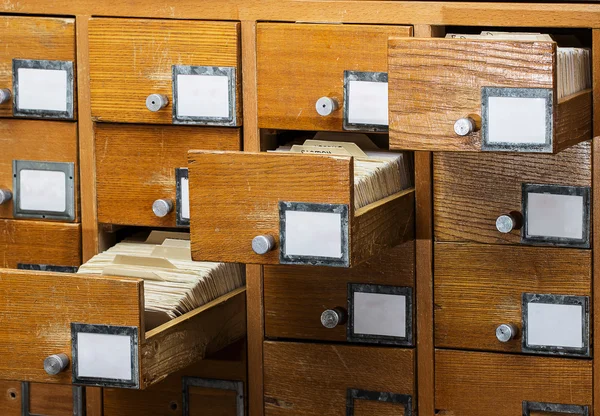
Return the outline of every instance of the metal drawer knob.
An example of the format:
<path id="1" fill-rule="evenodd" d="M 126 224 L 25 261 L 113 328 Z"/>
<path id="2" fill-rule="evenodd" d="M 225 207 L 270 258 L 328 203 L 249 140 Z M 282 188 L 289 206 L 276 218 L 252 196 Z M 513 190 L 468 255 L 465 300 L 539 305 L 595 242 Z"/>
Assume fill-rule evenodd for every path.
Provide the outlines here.
<path id="1" fill-rule="evenodd" d="M 252 249 L 256 254 L 263 255 L 271 251 L 275 248 L 275 240 L 273 236 L 269 235 L 260 235 L 253 238 L 252 243 Z"/>
<path id="2" fill-rule="evenodd" d="M 153 211 L 156 216 L 161 218 L 164 217 L 170 213 L 173 209 L 173 202 L 169 199 L 159 199 L 153 202 L 152 209 Z"/>
<path id="3" fill-rule="evenodd" d="M 470 117 L 465 117 L 457 120 L 454 125 L 454 130 L 457 135 L 462 136 L 466 136 L 474 132 L 476 128 L 476 124 L 474 120 Z"/>
<path id="4" fill-rule="evenodd" d="M 11 200 L 13 195 L 11 191 L 7 189 L 0 189 L 0 205 L 1 205 Z"/>
<path id="5" fill-rule="evenodd" d="M 496 329 L 496 335 L 497 339 L 501 342 L 506 343 L 513 339 L 515 339 L 518 333 L 517 329 L 514 325 L 510 324 L 500 324 Z"/>
<path id="6" fill-rule="evenodd" d="M 12 95 L 10 90 L 8 89 L 0 89 L 0 104 L 3 104 L 9 101 L 10 100 Z"/>
<path id="7" fill-rule="evenodd" d="M 153 112 L 157 112 L 164 108 L 169 104 L 169 100 L 166 95 L 158 94 L 152 94 L 147 97 L 146 102 L 146 106 L 149 110 Z"/>
<path id="8" fill-rule="evenodd" d="M 496 221 L 496 227 L 499 232 L 504 233 L 510 233 L 511 231 L 520 229 L 522 227 L 523 221 L 522 215 L 518 212 L 510 212 L 512 213 L 500 215 Z"/>
<path id="9" fill-rule="evenodd" d="M 56 375 L 63 371 L 68 367 L 69 363 L 69 358 L 64 354 L 56 354 L 47 357 L 44 361 L 44 369 L 48 375 Z"/>
<path id="10" fill-rule="evenodd" d="M 319 115 L 324 116 L 328 116 L 330 115 L 339 108 L 339 106 L 336 100 L 329 97 L 322 97 L 317 100 L 316 105 L 316 110 Z"/>
<path id="11" fill-rule="evenodd" d="M 336 308 L 330 309 L 324 311 L 321 316 L 321 323 L 325 328 L 332 329 L 340 325 L 345 323 L 347 314 L 345 310 L 341 308 Z"/>

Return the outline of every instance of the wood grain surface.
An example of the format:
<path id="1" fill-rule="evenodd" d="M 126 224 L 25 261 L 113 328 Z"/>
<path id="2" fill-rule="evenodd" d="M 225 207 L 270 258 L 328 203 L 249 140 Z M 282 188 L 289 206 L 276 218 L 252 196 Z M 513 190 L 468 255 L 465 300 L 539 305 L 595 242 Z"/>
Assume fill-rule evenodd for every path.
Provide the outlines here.
<path id="1" fill-rule="evenodd" d="M 590 297 L 590 311 L 594 303 L 592 296 L 592 259 L 590 250 L 473 244 L 436 243 L 434 255 L 435 261 L 435 346 L 460 349 L 512 352 L 521 352 L 521 336 L 504 344 L 496 339 L 495 330 L 501 324 L 513 324 L 522 335 L 522 293 L 528 293 L 585 296 Z"/>
<path id="2" fill-rule="evenodd" d="M 592 402 L 592 361 L 578 359 L 541 357 L 443 350 L 436 350 L 436 414 L 443 416 L 479 416 L 483 415 L 506 416 L 522 415 L 522 401 L 564 404 L 585 405 L 590 406 L 588 414 L 593 415 Z"/>
<path id="3" fill-rule="evenodd" d="M 98 221 L 102 223 L 159 227 L 176 227 L 176 183 L 175 168 L 187 168 L 187 151 L 193 149 L 220 150 L 240 150 L 241 142 L 241 133 L 239 129 L 225 128 L 166 126 L 122 125 L 97 123 L 95 144 Z M 153 201 L 161 198 L 172 200 L 174 209 L 169 214 L 161 218 L 157 217 L 152 210 Z"/>
<path id="4" fill-rule="evenodd" d="M 235 67 L 237 72 L 238 90 L 239 95 L 240 70 L 239 61 L 239 23 L 231 22 L 203 22 L 168 20 L 104 19 L 91 19 L 89 26 L 92 117 L 97 121 L 167 124 L 171 124 L 173 99 L 172 88 L 172 65 Z M 149 94 L 162 94 L 169 97 L 169 105 L 158 112 L 151 112 L 146 108 L 145 101 Z M 238 123 L 241 124 L 241 104 L 238 98 L 237 103 Z"/>
<path id="5" fill-rule="evenodd" d="M 73 405 L 73 387 L 61 385 L 52 384 L 30 383 L 30 413 L 37 415 L 66 416 L 73 416 L 74 412 Z"/>
<path id="6" fill-rule="evenodd" d="M 554 129 L 554 143 L 556 151 L 561 151 L 582 141 L 591 139 L 593 126 L 592 119 L 592 89 L 585 90 L 564 98 L 559 101 L 556 107 Z"/>
<path id="7" fill-rule="evenodd" d="M 269 416 L 285 415 L 304 416 L 334 416 L 346 414 L 347 388 L 402 394 L 415 396 L 414 350 L 410 349 L 299 343 L 270 341 L 264 343 L 265 365 L 265 414 Z M 389 408 L 384 405 L 375 415 L 389 415 Z M 402 406 L 398 405 L 394 414 L 402 415 Z"/>
<path id="8" fill-rule="evenodd" d="M 257 30 L 257 50 L 258 106 L 259 128 L 272 128 L 308 130 L 342 131 L 343 113 L 343 97 L 344 71 L 349 70 L 369 72 L 387 72 L 387 40 L 389 36 L 399 37 L 412 35 L 412 28 L 407 26 L 385 26 L 259 23 Z M 325 96 L 335 99 L 340 108 L 329 116 L 320 116 L 315 109 L 316 100 Z M 298 57 L 301 50 L 302 58 Z"/>
<path id="9" fill-rule="evenodd" d="M 21 409 L 21 383 L 17 381 L 6 381 L 2 380 L 0 383 L 0 413 L 4 416 L 22 416 Z"/>
<path id="10" fill-rule="evenodd" d="M 495 223 L 498 216 L 521 210 L 522 183 L 549 184 L 576 186 L 591 186 L 591 142 L 584 142 L 556 155 L 499 154 L 487 153 L 476 154 L 456 153 L 434 153 L 434 222 L 435 240 L 440 241 L 465 241 L 498 244 L 518 244 L 520 240 L 520 230 L 514 230 L 510 233 L 504 234 L 497 231 Z"/>

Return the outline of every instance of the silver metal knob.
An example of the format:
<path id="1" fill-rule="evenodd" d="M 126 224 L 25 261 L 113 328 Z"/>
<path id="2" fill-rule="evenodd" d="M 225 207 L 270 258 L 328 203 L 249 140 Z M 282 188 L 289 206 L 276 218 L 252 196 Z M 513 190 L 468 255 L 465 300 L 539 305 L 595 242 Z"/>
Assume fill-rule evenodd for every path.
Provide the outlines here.
<path id="1" fill-rule="evenodd" d="M 7 102 L 11 99 L 12 95 L 10 90 L 8 89 L 0 89 L 0 104 L 3 104 Z"/>
<path id="2" fill-rule="evenodd" d="M 164 217 L 170 213 L 173 209 L 173 202 L 169 199 L 159 199 L 153 202 L 152 209 L 153 211 L 156 216 L 161 218 Z"/>
<path id="3" fill-rule="evenodd" d="M 166 95 L 158 94 L 152 94 L 147 97 L 146 102 L 146 106 L 149 110 L 153 112 L 157 112 L 164 108 L 169 104 L 169 100 Z"/>
<path id="4" fill-rule="evenodd" d="M 509 233 L 514 230 L 517 230 L 521 228 L 523 223 L 521 214 L 517 212 L 512 212 L 508 214 L 504 214 L 499 216 L 496 221 L 496 227 L 499 232 L 504 233 Z"/>
<path id="5" fill-rule="evenodd" d="M 315 107 L 318 114 L 322 116 L 328 116 L 338 109 L 339 106 L 336 100 L 329 97 L 322 97 L 317 100 Z"/>
<path id="6" fill-rule="evenodd" d="M 1 205 L 11 200 L 13 195 L 11 191 L 7 189 L 0 189 L 0 205 Z"/>
<path id="7" fill-rule="evenodd" d="M 321 323 L 325 328 L 332 329 L 336 327 L 341 324 L 344 324 L 346 320 L 346 312 L 341 308 L 335 308 L 333 309 L 329 309 L 324 311 L 321 315 Z"/>
<path id="8" fill-rule="evenodd" d="M 508 342 L 516 337 L 518 333 L 518 329 L 514 325 L 510 324 L 500 324 L 496 329 L 496 336 L 499 341 L 504 343 Z"/>
<path id="9" fill-rule="evenodd" d="M 252 243 L 252 249 L 256 254 L 263 255 L 271 251 L 275 248 L 275 240 L 273 236 L 269 235 L 260 235 L 253 238 Z"/>
<path id="10" fill-rule="evenodd" d="M 47 374 L 52 375 L 56 375 L 63 371 L 68 367 L 69 363 L 69 358 L 64 354 L 56 354 L 47 357 L 44 361 L 43 365 L 45 370 Z"/>
<path id="11" fill-rule="evenodd" d="M 465 117 L 457 120 L 454 125 L 454 130 L 457 135 L 462 136 L 466 136 L 474 132 L 476 128 L 476 124 L 474 120 L 470 117 Z"/>

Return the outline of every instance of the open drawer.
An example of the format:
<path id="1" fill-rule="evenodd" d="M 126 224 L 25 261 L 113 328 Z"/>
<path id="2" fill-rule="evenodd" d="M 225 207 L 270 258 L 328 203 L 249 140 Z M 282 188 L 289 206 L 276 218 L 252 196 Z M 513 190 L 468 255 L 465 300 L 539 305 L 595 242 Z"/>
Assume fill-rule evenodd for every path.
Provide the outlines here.
<path id="1" fill-rule="evenodd" d="M 280 153 L 193 151 L 189 152 L 189 172 L 192 258 L 197 261 L 211 261 L 259 264 L 302 264 L 345 267 L 351 267 L 384 250 L 412 237 L 414 224 L 414 188 L 408 189 L 356 210 L 354 200 L 354 163 L 352 157 Z"/>
<path id="2" fill-rule="evenodd" d="M 144 331 L 144 282 L 139 279 L 74 274 L 0 269 L 0 314 L 2 321 L 0 332 L 0 379 L 50 383 L 117 387 L 143 389 L 162 380 L 169 375 L 242 338 L 246 333 L 245 303 L 245 288 L 240 288 L 205 305 L 149 331 Z"/>

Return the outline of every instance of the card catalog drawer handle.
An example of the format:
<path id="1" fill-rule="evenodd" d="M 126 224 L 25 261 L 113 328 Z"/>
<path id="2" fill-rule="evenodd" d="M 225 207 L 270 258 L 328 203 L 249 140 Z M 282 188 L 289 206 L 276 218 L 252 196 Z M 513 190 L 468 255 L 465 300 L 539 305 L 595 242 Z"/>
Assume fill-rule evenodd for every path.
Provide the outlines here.
<path id="1" fill-rule="evenodd" d="M 158 94 L 152 94 L 147 97 L 146 102 L 146 106 L 149 110 L 153 112 L 157 112 L 164 108 L 169 104 L 169 100 L 166 95 Z"/>
<path id="2" fill-rule="evenodd" d="M 11 200 L 13 195 L 11 191 L 7 189 L 0 189 L 0 205 L 1 205 Z"/>
<path id="3" fill-rule="evenodd" d="M 516 211 L 508 214 L 504 214 L 499 216 L 496 221 L 496 227 L 499 232 L 504 233 L 509 233 L 514 230 L 518 230 L 522 228 L 523 222 L 523 217 L 521 213 Z"/>
<path id="4" fill-rule="evenodd" d="M 501 342 L 506 343 L 516 338 L 518 334 L 518 330 L 516 326 L 512 324 L 500 324 L 496 329 L 496 335 L 497 339 Z"/>
<path id="5" fill-rule="evenodd" d="M 256 254 L 263 255 L 274 249 L 276 244 L 273 236 L 269 235 L 260 235 L 253 238 L 252 243 L 252 249 Z"/>
<path id="6" fill-rule="evenodd" d="M 455 133 L 459 136 L 466 136 L 476 131 L 476 123 L 474 119 L 470 117 L 464 117 L 457 120 L 454 125 L 454 129 Z"/>
<path id="7" fill-rule="evenodd" d="M 319 115 L 323 116 L 327 116 L 331 115 L 334 111 L 338 110 L 339 106 L 338 102 L 334 99 L 329 97 L 322 97 L 317 100 L 316 105 L 316 110 Z"/>
<path id="8" fill-rule="evenodd" d="M 343 308 L 339 308 L 329 309 L 324 311 L 321 316 L 321 323 L 325 328 L 332 329 L 340 325 L 344 325 L 347 319 L 347 312 Z"/>
<path id="9" fill-rule="evenodd" d="M 47 374 L 52 375 L 56 375 L 63 371 L 68 367 L 69 363 L 69 359 L 66 354 L 55 354 L 47 357 L 44 361 L 43 365 L 45 370 Z"/>
<path id="10" fill-rule="evenodd" d="M 153 211 L 156 216 L 161 218 L 164 217 L 170 213 L 173 209 L 173 202 L 169 199 L 159 199 L 153 202 L 152 209 Z"/>
<path id="11" fill-rule="evenodd" d="M 3 103 L 9 102 L 12 96 L 11 91 L 8 89 L 0 89 L 0 104 L 5 104 Z"/>

